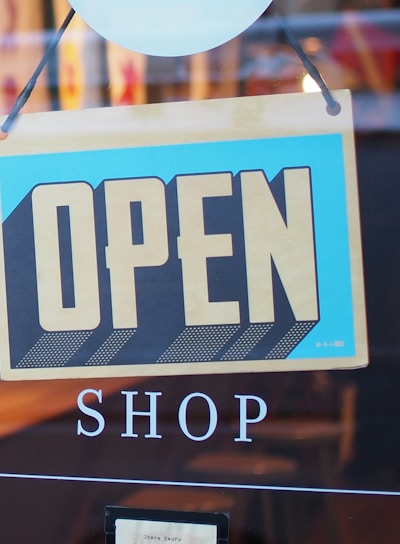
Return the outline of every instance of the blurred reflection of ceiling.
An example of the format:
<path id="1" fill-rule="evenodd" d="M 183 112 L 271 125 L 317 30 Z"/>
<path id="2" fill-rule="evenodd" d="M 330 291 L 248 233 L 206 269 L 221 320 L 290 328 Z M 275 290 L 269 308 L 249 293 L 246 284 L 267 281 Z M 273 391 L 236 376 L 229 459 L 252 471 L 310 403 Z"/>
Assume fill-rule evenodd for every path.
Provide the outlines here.
<path id="1" fill-rule="evenodd" d="M 77 18 L 60 42 L 57 54 L 40 78 L 24 111 L 44 111 L 54 109 L 77 109 L 115 105 L 121 105 L 234 96 L 310 91 L 315 87 L 288 41 L 277 19 L 267 12 L 267 16 L 261 18 L 237 39 L 211 51 L 196 55 L 176 58 L 148 57 L 109 44 Z M 397 91 L 400 86 L 400 9 L 383 9 L 388 2 L 383 1 L 291 0 L 279 0 L 279 8 L 286 16 L 287 23 L 311 60 L 316 65 L 330 89 L 350 88 L 355 96 L 356 122 L 366 130 L 368 125 L 392 130 L 400 128 L 397 111 Z M 7 113 L 19 92 L 35 68 L 51 33 L 42 29 L 47 18 L 35 16 L 30 24 L 24 7 L 24 18 L 10 19 L 8 0 L 0 0 L 5 16 L 0 24 L 0 113 Z M 59 24 L 63 10 L 57 9 L 54 26 Z M 52 0 L 51 5 L 66 4 L 66 0 Z M 15 6 L 22 5 L 23 0 L 18 0 Z"/>

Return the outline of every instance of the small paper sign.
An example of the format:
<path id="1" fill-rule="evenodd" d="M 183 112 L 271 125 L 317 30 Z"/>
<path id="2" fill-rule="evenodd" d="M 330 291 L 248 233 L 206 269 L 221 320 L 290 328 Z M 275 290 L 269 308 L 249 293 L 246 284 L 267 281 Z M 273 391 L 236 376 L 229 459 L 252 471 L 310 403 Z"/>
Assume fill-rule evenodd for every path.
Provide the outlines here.
<path id="1" fill-rule="evenodd" d="M 367 364 L 367 343 L 357 184 L 350 93 L 341 91 L 334 94 L 342 109 L 337 116 L 328 115 L 322 95 L 316 93 L 187 102 L 22 116 L 14 134 L 0 146 L 1 236 L 0 290 L 1 320 L 0 327 L 1 377 L 5 379 L 252 372 L 361 367 Z"/>
<path id="2" fill-rule="evenodd" d="M 114 506 L 106 506 L 105 511 L 105 524 L 106 544 L 224 544 L 228 543 L 229 515 L 223 513 L 179 511 L 144 509 Z"/>
<path id="3" fill-rule="evenodd" d="M 115 544 L 152 544 L 159 543 L 190 544 L 217 544 L 217 526 L 170 522 L 143 520 L 137 520 L 117 519 L 116 523 Z"/>

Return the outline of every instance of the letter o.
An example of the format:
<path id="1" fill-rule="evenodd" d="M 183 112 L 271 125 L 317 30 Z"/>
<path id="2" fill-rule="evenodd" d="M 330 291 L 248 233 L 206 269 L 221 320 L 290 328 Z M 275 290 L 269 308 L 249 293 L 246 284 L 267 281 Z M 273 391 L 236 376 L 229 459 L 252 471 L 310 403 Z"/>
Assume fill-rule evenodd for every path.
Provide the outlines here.
<path id="1" fill-rule="evenodd" d="M 202 393 L 196 392 L 197 393 L 192 393 L 186 396 L 181 403 L 179 408 L 178 417 L 180 427 L 185 436 L 194 441 L 205 441 L 213 434 L 216 428 L 218 420 L 217 408 L 211 398 Z M 189 402 L 195 397 L 204 399 L 208 405 L 209 413 L 209 423 L 207 432 L 201 436 L 194 435 L 189 431 L 187 423 L 187 410 Z"/>

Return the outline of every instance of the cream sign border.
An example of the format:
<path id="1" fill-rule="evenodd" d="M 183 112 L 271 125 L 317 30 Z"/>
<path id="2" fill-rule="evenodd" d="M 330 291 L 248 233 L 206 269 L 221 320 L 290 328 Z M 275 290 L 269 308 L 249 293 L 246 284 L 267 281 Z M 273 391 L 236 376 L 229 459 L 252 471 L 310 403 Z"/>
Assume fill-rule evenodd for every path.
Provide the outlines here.
<path id="1" fill-rule="evenodd" d="M 323 97 L 319 94 L 297 94 L 162 104 L 69 112 L 55 112 L 22 116 L 13 134 L 0 147 L 0 157 L 108 149 L 120 149 L 207 142 L 230 141 L 265 138 L 277 138 L 310 135 L 340 134 L 342 138 L 346 186 L 347 211 L 355 345 L 356 351 L 353 357 L 322 357 L 318 359 L 289 359 L 272 360 L 235 362 L 235 366 L 229 361 L 218 362 L 117 365 L 108 366 L 23 369 L 10 369 L 9 357 L 7 311 L 1 311 L 0 351 L 2 379 L 38 379 L 49 378 L 159 375 L 279 371 L 360 367 L 366 365 L 368 361 L 360 228 L 358 209 L 358 198 L 351 103 L 349 91 L 335 91 L 334 96 L 341 106 L 341 113 L 335 117 L 327 114 Z M 2 261 L 0 272 L 0 303 L 3 308 L 7 308 L 4 265 Z"/>

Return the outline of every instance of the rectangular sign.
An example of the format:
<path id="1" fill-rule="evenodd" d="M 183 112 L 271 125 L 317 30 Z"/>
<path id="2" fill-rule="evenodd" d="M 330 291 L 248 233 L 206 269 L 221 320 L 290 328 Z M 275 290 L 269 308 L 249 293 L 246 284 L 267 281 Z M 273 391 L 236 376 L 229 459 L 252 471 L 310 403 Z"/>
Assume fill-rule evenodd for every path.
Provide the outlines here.
<path id="1" fill-rule="evenodd" d="M 0 281 L 1 325 L 1 375 L 3 379 L 251 372 L 359 367 L 368 364 L 358 201 L 350 93 L 342 91 L 334 93 L 342 108 L 338 116 L 329 115 L 320 93 L 215 100 L 27 115 L 22 117 L 14 133 L 0 145 L 0 179 L 2 226 Z"/>
<path id="2" fill-rule="evenodd" d="M 134 520 L 120 519 L 116 521 L 116 527 L 115 544 L 147 544 L 150 542 L 166 542 L 184 544 L 217 544 L 217 527 L 212 525 L 203 525 L 173 522 L 142 520 Z"/>
<path id="3" fill-rule="evenodd" d="M 229 522 L 229 514 L 182 511 L 158 510 L 140 509 L 115 506 L 105 506 L 105 522 L 106 544 L 146 544 L 151 542 L 189 544 L 226 544 L 228 540 Z"/>

